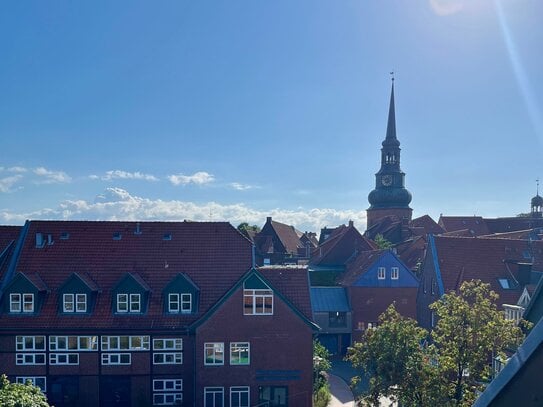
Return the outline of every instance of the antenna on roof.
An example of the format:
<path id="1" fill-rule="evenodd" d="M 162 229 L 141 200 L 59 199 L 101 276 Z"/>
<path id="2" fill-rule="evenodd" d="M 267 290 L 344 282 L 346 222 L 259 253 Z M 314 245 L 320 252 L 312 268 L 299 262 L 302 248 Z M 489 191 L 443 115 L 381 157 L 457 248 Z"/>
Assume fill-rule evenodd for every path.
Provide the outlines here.
<path id="1" fill-rule="evenodd" d="M 540 178 L 536 179 L 536 195 L 539 195 L 539 179 Z"/>

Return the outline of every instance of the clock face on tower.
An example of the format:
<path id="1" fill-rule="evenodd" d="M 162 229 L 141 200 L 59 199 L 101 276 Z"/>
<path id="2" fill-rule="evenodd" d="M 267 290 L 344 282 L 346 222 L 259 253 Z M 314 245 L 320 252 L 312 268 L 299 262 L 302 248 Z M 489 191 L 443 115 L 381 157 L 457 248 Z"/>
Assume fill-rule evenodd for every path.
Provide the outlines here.
<path id="1" fill-rule="evenodd" d="M 381 179 L 381 181 L 382 185 L 387 186 L 388 186 L 392 185 L 393 179 L 394 178 L 390 175 L 384 175 Z"/>

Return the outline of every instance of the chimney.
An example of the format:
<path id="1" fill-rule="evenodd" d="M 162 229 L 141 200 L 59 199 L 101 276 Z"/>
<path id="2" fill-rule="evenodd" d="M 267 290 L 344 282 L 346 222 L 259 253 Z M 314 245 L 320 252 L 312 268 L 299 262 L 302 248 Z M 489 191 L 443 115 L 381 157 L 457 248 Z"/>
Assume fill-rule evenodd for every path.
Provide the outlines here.
<path id="1" fill-rule="evenodd" d="M 272 221 L 272 217 L 267 217 L 266 220 L 267 223 Z"/>
<path id="2" fill-rule="evenodd" d="M 349 227 L 353 227 L 354 225 L 354 224 L 353 220 L 349 220 L 348 225 Z"/>

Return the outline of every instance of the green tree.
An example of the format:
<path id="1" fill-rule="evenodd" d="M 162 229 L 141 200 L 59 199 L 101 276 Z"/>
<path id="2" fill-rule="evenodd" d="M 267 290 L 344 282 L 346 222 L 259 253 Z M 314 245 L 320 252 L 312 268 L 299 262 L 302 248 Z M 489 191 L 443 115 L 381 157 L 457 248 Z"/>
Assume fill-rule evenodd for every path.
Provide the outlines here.
<path id="1" fill-rule="evenodd" d="M 369 376 L 369 387 L 364 397 L 367 403 L 374 406 L 379 406 L 379 399 L 383 396 L 389 397 L 399 401 L 406 406 L 441 405 L 437 400 L 440 394 L 436 386 L 438 374 L 435 364 L 430 363 L 434 358 L 435 347 L 422 346 L 428 335 L 427 331 L 419 327 L 413 319 L 402 317 L 396 310 L 393 303 L 379 318 L 378 328 L 366 330 L 363 340 L 354 344 L 348 351 L 347 358 L 353 366 L 362 369 L 362 374 Z M 359 375 L 354 381 L 361 380 Z"/>
<path id="2" fill-rule="evenodd" d="M 248 237 L 249 237 L 249 232 L 257 233 L 261 231 L 260 227 L 256 225 L 250 225 L 246 222 L 242 222 L 237 226 L 237 230 L 244 235 Z"/>
<path id="3" fill-rule="evenodd" d="M 431 333 L 431 337 L 439 351 L 437 361 L 445 390 L 449 398 L 457 405 L 471 405 L 475 399 L 477 391 L 483 389 L 483 383 L 491 378 L 491 371 L 490 362 L 493 356 L 505 356 L 505 350 L 513 348 L 519 345 L 523 338 L 523 334 L 520 328 L 512 321 L 505 320 L 503 313 L 497 309 L 496 302 L 498 295 L 490 289 L 490 285 L 477 280 L 462 283 L 458 293 L 452 292 L 444 295 L 430 307 L 438 319 L 436 327 Z"/>
<path id="4" fill-rule="evenodd" d="M 315 407 L 323 407 L 327 406 L 331 397 L 327 380 L 326 373 L 331 369 L 330 354 L 326 348 L 317 340 L 313 340 L 313 398 Z"/>
<path id="5" fill-rule="evenodd" d="M 377 234 L 374 239 L 374 241 L 379 249 L 388 249 L 393 247 L 393 244 L 385 238 L 384 237 L 382 234 Z"/>
<path id="6" fill-rule="evenodd" d="M 45 396 L 38 387 L 34 386 L 29 383 L 25 384 L 14 383 L 10 383 L 6 375 L 4 373 L 0 378 L 0 406 L 5 407 L 22 407 L 26 406 L 39 407 L 50 407 Z"/>

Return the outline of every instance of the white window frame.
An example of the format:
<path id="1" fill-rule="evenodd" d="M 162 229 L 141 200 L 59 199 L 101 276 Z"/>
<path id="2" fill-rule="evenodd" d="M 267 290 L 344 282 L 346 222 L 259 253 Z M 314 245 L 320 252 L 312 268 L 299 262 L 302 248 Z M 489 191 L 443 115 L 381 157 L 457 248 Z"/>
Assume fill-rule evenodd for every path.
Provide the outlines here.
<path id="1" fill-rule="evenodd" d="M 217 366 L 224 365 L 224 342 L 205 342 L 204 345 L 204 365 L 209 366 Z M 209 356 L 214 361 L 208 362 L 208 351 L 210 351 Z M 221 361 L 220 355 L 222 355 L 222 359 Z"/>
<path id="2" fill-rule="evenodd" d="M 91 351 L 98 351 L 98 336 L 49 336 L 49 350 L 52 351 L 84 351 L 82 352 Z M 87 346 L 84 346 L 84 342 L 87 342 Z"/>
<path id="3" fill-rule="evenodd" d="M 46 341 L 45 336 L 16 336 L 16 351 L 45 351 L 46 347 Z M 38 338 L 40 338 L 39 343 L 42 343 L 37 346 Z"/>
<path id="4" fill-rule="evenodd" d="M 180 405 L 180 404 L 183 400 L 183 393 L 178 392 L 178 393 L 173 392 L 171 393 L 153 393 L 153 405 Z"/>
<path id="5" fill-rule="evenodd" d="M 173 313 L 179 313 L 180 311 L 180 301 L 179 294 L 177 293 L 169 293 L 168 298 L 168 312 Z"/>
<path id="6" fill-rule="evenodd" d="M 10 296 L 10 313 L 18 313 L 22 312 L 22 307 L 21 294 L 17 293 L 11 293 Z"/>
<path id="7" fill-rule="evenodd" d="M 394 280 L 398 280 L 399 278 L 399 267 L 391 267 L 391 279 Z"/>
<path id="8" fill-rule="evenodd" d="M 16 365 L 45 365 L 46 363 L 45 353 L 17 353 L 16 356 Z M 41 362 L 36 360 L 39 358 Z"/>
<path id="9" fill-rule="evenodd" d="M 138 293 L 133 293 L 129 294 L 129 299 L 130 313 L 140 313 L 141 311 L 141 295 Z"/>
<path id="10" fill-rule="evenodd" d="M 244 299 L 243 303 L 244 311 L 244 315 L 273 315 L 274 299 L 273 290 L 269 289 L 244 289 Z M 267 300 L 270 300 L 270 304 L 267 304 Z M 252 303 L 252 307 L 248 306 Z"/>
<path id="11" fill-rule="evenodd" d="M 192 294 L 190 293 L 181 293 L 180 298 L 180 309 L 181 313 L 191 313 L 192 311 Z"/>
<path id="12" fill-rule="evenodd" d="M 35 308 L 34 307 L 34 293 L 10 293 L 10 313 L 33 313 Z"/>
<path id="13" fill-rule="evenodd" d="M 233 386 L 231 387 L 230 388 L 230 406 L 233 407 L 250 407 L 250 387 L 248 386 Z M 241 399 L 241 395 L 246 393 L 247 397 L 247 404 L 243 403 L 234 404 L 234 400 L 233 399 L 235 394 L 239 395 L 238 396 L 238 399 Z"/>
<path id="14" fill-rule="evenodd" d="M 63 295 L 63 312 L 68 313 L 83 313 L 87 311 L 87 295 L 83 293 L 67 293 Z"/>
<path id="15" fill-rule="evenodd" d="M 131 365 L 131 354 L 129 353 L 104 353 L 102 354 L 101 363 L 103 365 Z M 123 363 L 122 359 L 124 358 L 128 358 L 128 362 L 124 361 Z"/>
<path id="16" fill-rule="evenodd" d="M 46 393 L 47 389 L 46 384 L 46 377 L 44 376 L 17 376 L 16 379 L 16 383 L 22 384 L 26 384 L 29 380 L 31 382 L 33 386 L 40 388 L 40 390 L 44 393 Z M 41 381 L 43 381 L 43 385 L 40 384 Z"/>
<path id="17" fill-rule="evenodd" d="M 52 365 L 79 365 L 79 354 L 77 353 L 50 353 L 49 356 L 49 364 Z"/>
<path id="18" fill-rule="evenodd" d="M 181 364 L 183 364 L 183 353 L 179 352 L 153 352 L 153 364 L 158 365 Z"/>
<path id="19" fill-rule="evenodd" d="M 101 336 L 101 351 L 116 351 L 120 350 L 141 351 L 150 351 L 150 336 Z M 140 342 L 138 345 L 135 344 L 136 340 Z"/>
<path id="20" fill-rule="evenodd" d="M 215 395 L 219 395 L 221 397 L 220 406 L 224 406 L 224 387 L 204 387 L 204 407 L 218 407 L 215 402 Z M 207 395 L 210 394 L 214 395 L 214 397 L 213 404 L 208 404 L 207 401 Z"/>
<path id="21" fill-rule="evenodd" d="M 117 313 L 141 313 L 141 295 L 138 293 L 117 293 Z"/>
<path id="22" fill-rule="evenodd" d="M 153 351 L 178 350 L 183 350 L 183 338 L 154 338 L 153 341 Z"/>
<path id="23" fill-rule="evenodd" d="M 378 267 L 378 280 L 382 280 L 386 279 L 386 268 L 384 267 Z"/>
<path id="24" fill-rule="evenodd" d="M 239 366 L 250 365 L 250 342 L 230 342 L 230 365 Z M 238 361 L 242 359 L 241 354 L 247 352 L 247 363 L 233 363 L 233 355 L 237 354 Z"/>
<path id="25" fill-rule="evenodd" d="M 153 392 L 157 392 L 155 391 L 162 392 L 183 391 L 183 379 L 153 379 Z"/>

